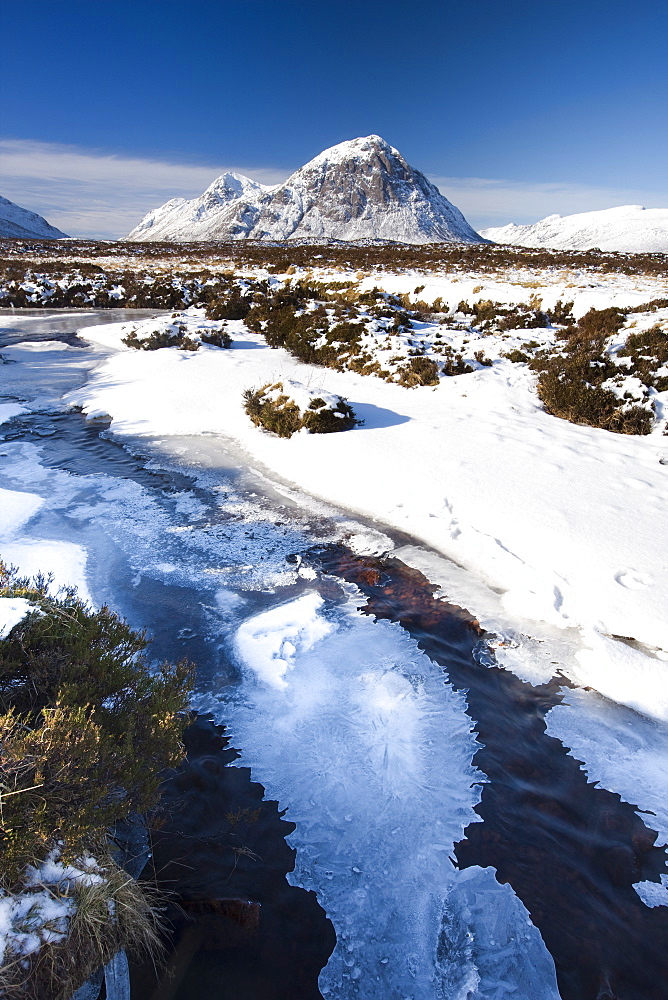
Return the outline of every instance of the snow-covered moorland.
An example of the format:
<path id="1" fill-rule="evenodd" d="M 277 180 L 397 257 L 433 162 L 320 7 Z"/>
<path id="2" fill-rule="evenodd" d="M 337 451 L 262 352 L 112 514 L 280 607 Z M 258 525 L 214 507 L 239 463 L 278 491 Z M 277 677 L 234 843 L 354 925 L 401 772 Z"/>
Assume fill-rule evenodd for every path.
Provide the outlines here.
<path id="1" fill-rule="evenodd" d="M 230 351 L 201 343 L 199 350 L 134 351 L 123 340 L 149 327 L 114 325 L 84 329 L 82 336 L 115 351 L 82 389 L 68 397 L 91 415 L 110 414 L 115 434 L 221 434 L 240 445 L 255 462 L 308 492 L 410 534 L 421 547 L 401 549 L 402 557 L 424 568 L 435 582 L 446 581 L 449 599 L 464 604 L 499 635 L 496 654 L 504 664 L 537 683 L 561 668 L 583 685 L 656 718 L 668 720 L 668 574 L 663 557 L 667 545 L 668 450 L 664 347 L 668 322 L 668 283 L 661 275 L 586 268 L 515 268 L 345 271 L 324 266 L 279 274 L 276 268 L 242 267 L 235 275 L 249 288 L 260 280 L 275 298 L 299 284 L 338 282 L 351 311 L 316 298 L 290 305 L 297 320 L 320 309 L 316 337 L 309 323 L 292 325 L 312 332 L 296 343 L 253 305 L 248 316 L 223 322 L 233 342 Z M 536 390 L 543 357 L 561 357 L 577 346 L 581 318 L 590 311 L 616 307 L 612 327 L 583 362 L 596 376 L 586 388 L 611 393 L 622 413 L 639 406 L 648 414 L 643 436 L 574 423 L 548 413 Z M 364 425 L 343 434 L 312 436 L 304 430 L 285 441 L 253 426 L 241 406 L 244 390 L 286 379 L 348 399 Z M 193 333 L 205 323 L 204 309 L 190 308 L 169 318 Z M 401 376 L 416 361 L 434 377 L 412 380 Z M 437 554 L 470 571 L 457 582 L 456 569 L 439 567 Z M 340 326 L 357 327 L 348 337 L 349 352 Z"/>
<path id="2" fill-rule="evenodd" d="M 636 205 L 627 205 L 603 210 L 579 213 L 567 216 L 551 215 L 533 224 L 523 225 L 510 224 L 483 230 L 480 235 L 495 242 L 531 247 L 548 247 L 562 249 L 585 249 L 596 247 L 603 251 L 645 252 L 650 251 L 666 252 L 668 248 L 668 208 L 647 209 Z"/>

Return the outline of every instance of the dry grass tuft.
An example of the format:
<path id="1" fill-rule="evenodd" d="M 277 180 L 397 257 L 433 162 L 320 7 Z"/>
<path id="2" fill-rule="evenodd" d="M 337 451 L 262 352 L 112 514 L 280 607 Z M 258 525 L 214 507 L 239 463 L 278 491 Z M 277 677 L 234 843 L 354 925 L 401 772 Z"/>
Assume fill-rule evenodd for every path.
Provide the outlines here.
<path id="1" fill-rule="evenodd" d="M 69 920 L 68 933 L 55 943 L 44 942 L 39 949 L 26 957 L 8 954 L 0 973 L 0 994 L 11 1000 L 67 1000 L 99 968 L 107 964 L 118 951 L 125 950 L 136 956 L 157 959 L 163 952 L 161 937 L 164 898 L 151 884 L 139 883 L 111 860 L 107 860 L 99 870 L 103 880 L 90 884 L 74 881 L 60 884 L 36 886 L 49 892 L 55 900 L 72 899 L 77 907 Z"/>

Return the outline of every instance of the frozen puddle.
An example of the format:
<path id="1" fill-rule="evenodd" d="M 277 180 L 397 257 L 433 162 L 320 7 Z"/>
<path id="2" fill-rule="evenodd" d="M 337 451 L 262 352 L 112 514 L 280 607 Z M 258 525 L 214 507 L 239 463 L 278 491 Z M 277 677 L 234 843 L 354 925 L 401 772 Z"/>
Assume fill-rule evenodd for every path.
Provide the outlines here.
<path id="1" fill-rule="evenodd" d="M 492 868 L 471 867 L 459 873 L 452 861 L 454 846 L 470 823 L 480 819 L 474 812 L 484 775 L 471 764 L 477 745 L 464 699 L 401 626 L 359 614 L 363 599 L 351 585 L 344 603 L 325 602 L 315 590 L 250 618 L 235 630 L 232 645 L 243 676 L 232 705 L 224 706 L 235 743 L 242 747 L 242 760 L 298 826 L 290 839 L 297 852 L 293 883 L 315 891 L 337 931 L 337 946 L 319 981 L 324 997 L 394 1000 L 473 1000 L 511 996 L 517 1000 L 558 999 L 554 964 L 527 912 L 510 887 L 497 882 Z"/>

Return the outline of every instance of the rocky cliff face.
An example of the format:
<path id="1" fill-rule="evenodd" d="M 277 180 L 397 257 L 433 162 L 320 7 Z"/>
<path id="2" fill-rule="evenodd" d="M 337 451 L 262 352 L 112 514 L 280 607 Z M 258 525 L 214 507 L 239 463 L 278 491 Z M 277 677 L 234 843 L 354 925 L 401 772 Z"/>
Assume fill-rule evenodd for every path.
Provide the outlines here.
<path id="1" fill-rule="evenodd" d="M 245 239 L 286 240 L 290 239 L 339 240 L 381 239 L 410 243 L 443 242 L 481 242 L 481 237 L 469 226 L 464 217 L 423 174 L 411 167 L 396 149 L 376 135 L 342 143 L 324 151 L 276 187 L 266 188 L 238 175 L 224 174 L 199 198 L 188 202 L 178 198 L 149 214 L 126 238 L 130 240 L 209 240 Z M 216 200 L 218 190 L 224 190 L 227 195 Z M 234 178 L 235 186 L 229 185 L 225 178 Z"/>
<path id="2" fill-rule="evenodd" d="M 0 238 L 6 238 L 53 239 L 66 238 L 66 234 L 51 225 L 41 216 L 17 205 L 7 199 L 0 197 Z"/>

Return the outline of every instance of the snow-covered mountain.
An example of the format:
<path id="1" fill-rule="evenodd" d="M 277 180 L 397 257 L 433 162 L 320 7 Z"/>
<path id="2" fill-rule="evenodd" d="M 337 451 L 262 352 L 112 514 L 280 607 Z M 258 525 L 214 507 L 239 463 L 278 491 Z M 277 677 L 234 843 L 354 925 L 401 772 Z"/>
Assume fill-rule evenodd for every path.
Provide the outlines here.
<path id="1" fill-rule="evenodd" d="M 187 234 L 208 233 L 217 223 L 226 208 L 232 203 L 252 203 L 271 189 L 235 172 L 226 172 L 216 179 L 202 195 L 193 199 L 175 198 L 147 214 L 135 229 L 125 238 L 140 241 L 179 240 L 191 240 L 219 238 L 209 235 L 180 235 Z"/>
<path id="2" fill-rule="evenodd" d="M 529 247 L 574 250 L 597 248 L 604 251 L 643 252 L 668 252 L 668 209 L 649 209 L 632 205 L 565 216 L 552 215 L 531 225 L 509 225 L 481 230 L 481 235 L 494 242 Z"/>
<path id="3" fill-rule="evenodd" d="M 399 152 L 378 136 L 373 135 L 341 143 L 326 150 L 295 172 L 281 185 L 265 187 L 237 174 L 222 174 L 201 197 L 192 200 L 174 199 L 146 216 L 125 239 L 140 241 L 170 240 L 257 239 L 276 240 L 299 239 L 332 239 L 343 240 L 380 239 L 409 243 L 482 241 L 463 216 L 424 175 L 410 166 Z"/>
<path id="4" fill-rule="evenodd" d="M 41 216 L 17 205 L 1 196 L 0 199 L 0 238 L 16 237 L 23 238 L 55 239 L 66 238 L 66 234 L 51 225 Z"/>

